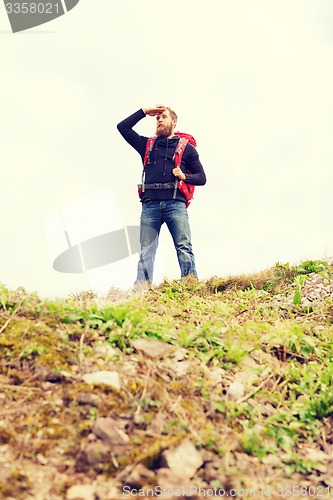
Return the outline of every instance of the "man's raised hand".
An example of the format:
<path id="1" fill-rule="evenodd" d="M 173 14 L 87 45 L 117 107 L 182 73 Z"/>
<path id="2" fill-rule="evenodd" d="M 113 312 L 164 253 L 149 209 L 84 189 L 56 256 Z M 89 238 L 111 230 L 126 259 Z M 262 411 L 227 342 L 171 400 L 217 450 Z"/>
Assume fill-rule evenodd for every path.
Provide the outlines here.
<path id="1" fill-rule="evenodd" d="M 152 116 L 156 116 L 160 114 L 165 111 L 166 107 L 161 105 L 156 105 L 155 107 L 147 108 L 143 108 L 144 113 L 147 115 Z"/>

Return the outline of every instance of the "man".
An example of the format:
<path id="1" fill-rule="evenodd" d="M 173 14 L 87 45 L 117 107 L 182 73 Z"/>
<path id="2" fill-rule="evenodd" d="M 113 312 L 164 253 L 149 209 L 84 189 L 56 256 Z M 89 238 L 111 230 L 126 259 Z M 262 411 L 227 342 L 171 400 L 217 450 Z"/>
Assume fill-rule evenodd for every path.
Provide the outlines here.
<path id="1" fill-rule="evenodd" d="M 143 162 L 148 138 L 138 134 L 132 129 L 140 120 L 147 116 L 157 117 L 156 134 L 157 138 L 150 154 L 149 160 L 145 166 L 143 182 L 145 187 L 142 194 L 142 210 L 140 222 L 140 239 L 141 249 L 140 256 L 135 284 L 147 282 L 151 283 L 153 279 L 153 268 L 161 226 L 165 222 L 172 236 L 177 255 L 182 277 L 192 274 L 197 278 L 197 274 L 191 240 L 191 234 L 189 224 L 185 197 L 178 188 L 174 195 L 174 182 L 178 179 L 193 185 L 205 185 L 206 177 L 197 151 L 191 144 L 187 144 L 183 154 L 181 166 L 175 169 L 173 156 L 180 138 L 174 132 L 177 120 L 177 114 L 168 107 L 156 106 L 156 107 L 140 109 L 117 125 L 119 131 L 124 138 L 140 155 Z"/>

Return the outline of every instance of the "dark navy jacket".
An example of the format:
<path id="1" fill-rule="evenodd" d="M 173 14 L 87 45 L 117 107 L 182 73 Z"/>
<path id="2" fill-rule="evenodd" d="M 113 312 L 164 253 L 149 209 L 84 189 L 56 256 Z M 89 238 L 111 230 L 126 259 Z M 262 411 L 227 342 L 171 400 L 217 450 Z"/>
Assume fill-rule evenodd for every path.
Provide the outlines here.
<path id="1" fill-rule="evenodd" d="M 158 137 L 150 154 L 150 160 L 145 167 L 145 184 L 164 183 L 174 182 L 176 179 L 172 172 L 175 166 L 173 158 L 174 153 L 180 137 L 176 136 L 170 139 Z M 146 116 L 142 109 L 140 109 L 117 125 L 118 130 L 124 138 L 140 155 L 143 162 L 148 137 L 142 136 L 133 130 L 133 127 L 142 119 Z M 197 151 L 191 144 L 187 144 L 183 154 L 181 166 L 182 171 L 186 174 L 186 183 L 194 185 L 204 185 L 206 182 L 206 176 Z M 167 200 L 173 198 L 173 189 L 147 189 L 142 196 L 142 200 L 148 199 L 159 200 Z M 180 201 L 185 201 L 184 195 L 177 189 L 176 199 Z"/>

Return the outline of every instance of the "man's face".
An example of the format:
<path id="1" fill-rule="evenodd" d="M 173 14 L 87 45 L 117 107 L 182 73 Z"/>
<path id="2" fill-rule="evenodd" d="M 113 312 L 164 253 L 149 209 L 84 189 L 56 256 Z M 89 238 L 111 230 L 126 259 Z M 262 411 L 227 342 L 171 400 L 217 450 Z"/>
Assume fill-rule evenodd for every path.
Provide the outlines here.
<path id="1" fill-rule="evenodd" d="M 157 121 L 156 134 L 158 137 L 162 137 L 166 138 L 173 135 L 173 133 L 176 123 L 171 117 L 169 111 L 170 110 L 166 110 L 157 116 Z"/>

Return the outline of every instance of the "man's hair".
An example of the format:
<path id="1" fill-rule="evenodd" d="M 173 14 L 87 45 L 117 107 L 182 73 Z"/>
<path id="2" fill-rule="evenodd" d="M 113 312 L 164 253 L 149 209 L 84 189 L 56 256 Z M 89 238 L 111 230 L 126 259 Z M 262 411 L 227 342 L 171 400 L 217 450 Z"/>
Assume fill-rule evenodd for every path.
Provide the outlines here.
<path id="1" fill-rule="evenodd" d="M 164 108 L 167 109 L 169 112 L 172 119 L 173 120 L 177 122 L 177 118 L 178 118 L 176 113 L 169 107 Z"/>

